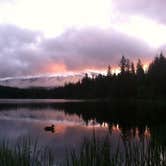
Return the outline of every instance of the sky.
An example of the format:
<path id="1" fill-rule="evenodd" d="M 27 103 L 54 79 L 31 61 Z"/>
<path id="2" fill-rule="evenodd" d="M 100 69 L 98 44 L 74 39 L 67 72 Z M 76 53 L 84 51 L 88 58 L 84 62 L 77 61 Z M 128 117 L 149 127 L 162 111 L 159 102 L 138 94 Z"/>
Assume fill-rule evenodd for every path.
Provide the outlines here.
<path id="1" fill-rule="evenodd" d="M 135 62 L 139 57 L 144 64 L 148 64 L 154 57 L 162 51 L 165 52 L 166 40 L 166 14 L 165 10 L 166 0 L 150 0 L 152 1 L 143 0 L 69 0 L 0 0 L 0 79 L 36 76 L 43 76 L 61 74 L 61 75 L 78 73 L 90 71 L 101 72 L 105 71 L 110 63 L 114 70 L 118 65 L 120 58 L 123 55 Z"/>

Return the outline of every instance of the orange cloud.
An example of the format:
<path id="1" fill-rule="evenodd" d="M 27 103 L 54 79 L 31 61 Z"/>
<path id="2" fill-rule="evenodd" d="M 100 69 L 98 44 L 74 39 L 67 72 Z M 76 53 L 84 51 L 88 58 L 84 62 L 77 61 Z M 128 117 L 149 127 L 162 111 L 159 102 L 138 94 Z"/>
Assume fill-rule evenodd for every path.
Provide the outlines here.
<path id="1" fill-rule="evenodd" d="M 44 67 L 44 70 L 49 73 L 62 73 L 67 72 L 66 67 L 64 64 L 60 64 L 56 63 L 58 64 L 52 63 L 47 65 Z"/>
<path id="2" fill-rule="evenodd" d="M 71 72 L 74 73 L 79 73 L 83 72 L 87 73 L 91 72 L 100 73 L 105 75 L 107 72 L 107 67 L 108 67 L 106 64 L 105 68 L 101 67 L 97 67 L 93 66 L 92 68 L 92 66 L 76 70 L 67 70 L 66 65 L 61 63 L 62 64 L 56 63 L 51 63 L 47 65 L 44 68 L 44 72 L 51 73 L 66 73 L 66 74 Z M 112 73 L 114 73 L 118 74 L 120 71 L 120 69 L 118 65 L 113 65 L 115 66 L 111 66 Z M 143 67 L 145 71 L 147 70 L 150 63 L 150 61 L 144 61 L 146 62 L 141 62 L 143 63 Z M 136 63 L 138 62 L 135 62 L 135 69 L 136 67 Z"/>

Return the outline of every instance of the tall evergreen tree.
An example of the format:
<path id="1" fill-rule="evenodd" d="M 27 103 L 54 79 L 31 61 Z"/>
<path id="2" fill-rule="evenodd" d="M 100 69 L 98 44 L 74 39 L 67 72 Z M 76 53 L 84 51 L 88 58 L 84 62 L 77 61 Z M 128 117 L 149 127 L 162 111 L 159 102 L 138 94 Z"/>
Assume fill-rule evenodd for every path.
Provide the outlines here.
<path id="1" fill-rule="evenodd" d="M 138 59 L 137 66 L 136 65 L 137 69 L 136 67 L 136 73 L 138 80 L 142 80 L 144 76 L 144 72 L 143 65 L 140 59 Z"/>
<path id="2" fill-rule="evenodd" d="M 135 67 L 133 62 L 131 62 L 131 74 L 134 75 L 135 75 Z"/>
<path id="3" fill-rule="evenodd" d="M 108 77 L 111 77 L 112 73 L 111 72 L 111 67 L 112 66 L 108 65 L 107 74 Z"/>
<path id="4" fill-rule="evenodd" d="M 128 59 L 126 59 L 126 65 L 125 63 L 126 72 L 129 73 L 130 73 L 130 66 L 131 68 L 130 60 Z"/>
<path id="5" fill-rule="evenodd" d="M 120 66 L 120 72 L 122 76 L 125 72 L 126 70 L 126 64 L 127 60 L 123 55 L 122 58 L 121 58 L 119 66 Z"/>

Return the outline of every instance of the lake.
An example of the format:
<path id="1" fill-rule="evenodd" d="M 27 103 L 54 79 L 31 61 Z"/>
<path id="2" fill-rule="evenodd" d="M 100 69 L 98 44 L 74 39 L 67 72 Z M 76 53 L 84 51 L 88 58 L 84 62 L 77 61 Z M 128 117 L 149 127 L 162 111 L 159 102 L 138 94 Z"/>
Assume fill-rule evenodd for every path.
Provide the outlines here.
<path id="1" fill-rule="evenodd" d="M 157 103 L 153 101 L 108 101 L 102 101 L 70 100 L 42 99 L 30 100 L 32 99 L 22 100 L 4 99 L 0 101 L 0 141 L 7 140 L 12 144 L 17 142 L 24 137 L 30 138 L 35 140 L 37 139 L 41 147 L 47 146 L 54 151 L 54 155 L 57 160 L 63 161 L 67 149 L 73 148 L 78 148 L 85 137 L 91 137 L 95 131 L 96 137 L 102 138 L 109 135 L 113 146 L 116 147 L 120 143 L 121 150 L 123 151 L 123 143 L 124 139 L 129 139 L 132 141 L 138 141 L 144 137 L 148 141 L 153 139 L 162 146 L 165 146 L 166 142 L 166 135 L 165 108 L 165 104 Z M 54 130 L 50 127 L 54 124 Z"/>

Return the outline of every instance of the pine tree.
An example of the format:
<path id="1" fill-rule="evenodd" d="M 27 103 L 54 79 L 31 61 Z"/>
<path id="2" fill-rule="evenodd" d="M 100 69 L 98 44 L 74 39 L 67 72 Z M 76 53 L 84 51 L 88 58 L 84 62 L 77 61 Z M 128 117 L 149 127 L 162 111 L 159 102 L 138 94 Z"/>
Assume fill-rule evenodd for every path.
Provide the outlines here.
<path id="1" fill-rule="evenodd" d="M 135 75 L 135 67 L 133 61 L 131 64 L 131 74 L 134 75 Z"/>
<path id="2" fill-rule="evenodd" d="M 113 76 L 112 75 L 111 70 L 111 66 L 109 65 L 108 64 L 107 75 L 109 77 Z"/>
<path id="3" fill-rule="evenodd" d="M 138 80 L 142 80 L 144 76 L 144 71 L 142 63 L 140 59 L 138 59 L 136 71 L 136 73 Z"/>

